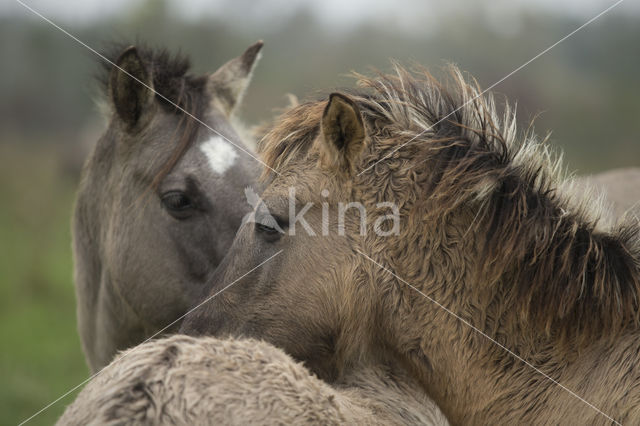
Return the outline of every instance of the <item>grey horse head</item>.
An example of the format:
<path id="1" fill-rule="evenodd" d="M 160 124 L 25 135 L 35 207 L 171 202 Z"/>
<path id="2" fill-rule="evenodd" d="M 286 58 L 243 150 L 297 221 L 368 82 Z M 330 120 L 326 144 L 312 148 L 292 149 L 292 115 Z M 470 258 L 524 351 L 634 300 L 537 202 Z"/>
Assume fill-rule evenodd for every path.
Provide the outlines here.
<path id="1" fill-rule="evenodd" d="M 90 368 L 94 371 L 107 364 L 118 351 L 138 343 L 183 315 L 227 251 L 243 218 L 252 209 L 243 196 L 244 188 L 256 182 L 259 166 L 240 136 L 241 130 L 231 124 L 234 112 L 248 85 L 263 43 L 258 42 L 210 75 L 194 76 L 188 73 L 189 65 L 186 59 L 166 52 L 134 47 L 119 50 L 105 76 L 105 88 L 111 109 L 108 128 L 96 145 L 84 168 L 73 220 L 73 240 L 79 333 Z"/>

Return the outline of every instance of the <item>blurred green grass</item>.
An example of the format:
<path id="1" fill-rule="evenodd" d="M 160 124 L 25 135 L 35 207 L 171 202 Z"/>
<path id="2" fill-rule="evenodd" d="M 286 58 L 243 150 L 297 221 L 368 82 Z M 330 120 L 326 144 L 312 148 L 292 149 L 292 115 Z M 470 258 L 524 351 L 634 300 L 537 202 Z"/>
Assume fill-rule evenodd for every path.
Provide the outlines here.
<path id="1" fill-rule="evenodd" d="M 69 177 L 63 176 L 55 154 L 43 155 L 40 147 L 36 156 L 32 149 L 16 143 L 0 146 L 0 215 L 0 337 L 2 344 L 0 359 L 0 374 L 3 384 L 0 388 L 0 424 L 18 424 L 88 377 L 88 373 L 76 329 L 74 293 L 73 289 L 70 220 L 76 183 Z M 53 424 L 74 396 L 75 392 L 31 420 L 29 424 Z"/>

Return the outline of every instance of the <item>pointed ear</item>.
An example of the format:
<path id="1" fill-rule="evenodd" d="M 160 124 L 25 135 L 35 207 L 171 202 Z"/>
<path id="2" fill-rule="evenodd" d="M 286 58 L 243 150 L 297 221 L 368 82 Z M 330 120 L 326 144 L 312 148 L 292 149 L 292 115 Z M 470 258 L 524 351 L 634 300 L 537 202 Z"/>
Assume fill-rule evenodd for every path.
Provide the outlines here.
<path id="1" fill-rule="evenodd" d="M 110 75 L 110 92 L 115 109 L 118 115 L 130 128 L 137 124 L 145 109 L 149 107 L 153 100 L 155 94 L 148 88 L 153 88 L 153 84 L 151 76 L 139 55 L 135 46 L 130 46 L 120 55 L 116 62 L 117 67 L 113 68 Z"/>
<path id="2" fill-rule="evenodd" d="M 252 73 L 257 63 L 261 56 L 261 50 L 263 46 L 263 41 L 258 41 L 247 49 L 242 55 L 231 60 L 222 66 L 213 74 L 209 78 L 207 84 L 207 89 L 211 97 L 212 104 L 223 112 L 226 116 L 231 116 L 236 106 L 239 105 L 252 77 Z"/>
<path id="3" fill-rule="evenodd" d="M 349 174 L 353 173 L 353 168 L 364 148 L 365 138 L 365 129 L 359 109 L 355 102 L 347 96 L 339 93 L 332 93 L 323 113 L 321 126 L 323 143 L 321 150 L 321 161 L 323 166 L 329 168 L 336 168 Z"/>

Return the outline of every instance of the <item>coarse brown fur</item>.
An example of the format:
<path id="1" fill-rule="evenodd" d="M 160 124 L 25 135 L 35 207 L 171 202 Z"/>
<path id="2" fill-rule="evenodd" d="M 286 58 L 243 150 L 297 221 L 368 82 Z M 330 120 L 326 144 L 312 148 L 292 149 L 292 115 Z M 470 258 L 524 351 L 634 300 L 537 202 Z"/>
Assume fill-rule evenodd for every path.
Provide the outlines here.
<path id="1" fill-rule="evenodd" d="M 275 216 L 286 217 L 283 200 L 289 187 L 296 187 L 296 204 L 359 201 L 371 212 L 380 201 L 392 202 L 401 210 L 401 230 L 398 236 L 358 235 L 356 216 L 347 221 L 347 237 L 290 235 L 266 243 L 258 230 L 241 228 L 229 256 L 220 265 L 212 291 L 257 263 L 278 250 L 283 252 L 248 278 L 242 290 L 230 289 L 186 320 L 182 330 L 197 333 L 231 333 L 263 337 L 288 351 L 326 379 L 332 381 L 363 360 L 392 359 L 416 375 L 453 424 L 520 423 L 554 424 L 569 419 L 580 424 L 608 424 L 612 418 L 624 423 L 640 422 L 639 314 L 640 278 L 640 247 L 638 222 L 630 220 L 608 229 L 593 202 L 566 189 L 560 162 L 531 132 L 518 133 L 513 110 L 506 104 L 500 116 L 492 96 L 482 94 L 476 83 L 470 85 L 454 66 L 441 83 L 421 68 L 413 73 L 397 66 L 395 75 L 359 76 L 360 90 L 345 94 L 363 120 L 366 137 L 361 148 L 334 150 L 335 136 L 323 128 L 323 114 L 335 107 L 334 99 L 304 103 L 284 114 L 262 141 L 260 151 L 266 163 L 281 174 L 264 173 L 268 184 L 262 199 Z M 353 172 L 340 173 L 325 164 L 327 155 L 353 166 Z M 306 220 L 318 228 L 321 221 L 318 207 L 311 207 Z M 505 347 L 537 368 L 537 372 L 506 351 Z M 248 292 L 248 287 L 261 290 L 244 298 L 233 292 Z M 323 359 L 318 359 L 318 342 L 323 342 Z M 344 114 L 342 118 L 357 127 L 357 121 Z M 540 371 L 562 384 L 566 390 L 542 375 Z M 319 196 L 322 189 L 329 189 L 329 198 Z"/>
<path id="2" fill-rule="evenodd" d="M 636 327 L 639 319 L 638 300 L 640 285 L 638 274 L 639 243 L 637 223 L 630 222 L 608 232 L 595 232 L 599 212 L 591 212 L 586 204 L 580 205 L 557 191 L 560 181 L 558 161 L 552 160 L 547 147 L 530 135 L 519 138 L 515 131 L 515 117 L 508 108 L 503 120 L 498 117 L 492 97 L 479 98 L 431 128 L 429 123 L 434 123 L 481 93 L 477 86 L 467 84 L 457 70 L 451 68 L 451 87 L 445 89 L 428 74 L 417 77 L 398 67 L 398 76 L 383 75 L 372 80 L 361 75 L 360 84 L 375 89 L 379 97 L 361 93 L 353 93 L 368 120 L 370 138 L 380 143 L 366 154 L 361 164 L 364 169 L 382 158 L 405 138 L 417 138 L 410 145 L 423 144 L 418 166 L 404 171 L 406 175 L 421 173 L 420 167 L 430 166 L 424 184 L 415 189 L 417 195 L 439 201 L 436 205 L 431 204 L 430 215 L 441 220 L 471 200 L 482 203 L 482 219 L 475 222 L 470 232 L 485 234 L 481 252 L 482 278 L 491 277 L 490 284 L 501 281 L 522 315 L 539 324 L 548 332 L 552 327 L 564 336 L 590 340 L 605 335 L 612 337 L 629 325 Z M 291 109 L 265 138 L 261 150 L 268 165 L 280 171 L 287 162 L 305 157 L 318 134 L 322 101 Z M 390 168 L 407 160 L 390 158 L 381 162 L 376 168 Z M 382 173 L 367 173 L 370 178 L 377 181 Z M 383 131 L 394 136 L 379 136 Z M 395 179 L 409 177 L 394 175 Z"/>

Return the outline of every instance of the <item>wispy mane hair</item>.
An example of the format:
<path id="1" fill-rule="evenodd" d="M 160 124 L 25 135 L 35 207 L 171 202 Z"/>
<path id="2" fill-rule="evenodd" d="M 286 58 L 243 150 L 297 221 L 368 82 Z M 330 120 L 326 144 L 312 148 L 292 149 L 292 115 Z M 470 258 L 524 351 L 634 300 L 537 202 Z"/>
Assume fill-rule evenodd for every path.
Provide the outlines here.
<path id="1" fill-rule="evenodd" d="M 475 81 L 469 82 L 455 66 L 449 66 L 444 81 L 439 81 L 422 67 L 412 72 L 396 64 L 394 74 L 377 73 L 373 78 L 357 74 L 359 90 L 347 93 L 357 104 L 363 116 L 369 137 L 368 146 L 356 170 L 355 183 L 375 189 L 392 176 L 397 183 L 410 172 L 414 177 L 403 182 L 420 182 L 420 188 L 404 188 L 430 200 L 430 216 L 442 218 L 461 209 L 477 212 L 469 228 L 481 242 L 477 286 L 489 286 L 511 304 L 509 310 L 551 336 L 578 344 L 604 336 L 612 337 L 639 324 L 640 268 L 639 223 L 624 223 L 606 230 L 601 229 L 601 214 L 590 200 L 560 190 L 567 185 L 561 165 L 561 157 L 553 156 L 545 140 L 539 140 L 530 129 L 520 133 L 516 127 L 515 110 L 505 103 L 504 112 L 499 115 L 493 95 L 483 93 Z M 280 170 L 289 163 L 314 157 L 313 143 L 316 138 L 326 100 L 303 103 L 283 114 L 259 144 L 262 157 L 270 167 Z"/>
<path id="2" fill-rule="evenodd" d="M 198 128 L 198 122 L 182 111 L 183 110 L 201 120 L 208 103 L 209 97 L 206 88 L 207 75 L 195 76 L 189 73 L 191 65 L 188 57 L 178 52 L 173 54 L 165 48 L 155 49 L 139 43 L 136 46 L 139 55 L 151 76 L 156 99 L 165 110 L 181 116 L 180 122 L 176 134 L 176 145 L 169 158 L 154 178 L 152 187 L 156 187 L 173 168 L 191 145 L 195 138 Z M 105 98 L 109 98 L 109 77 L 119 56 L 130 44 L 124 43 L 113 43 L 102 53 L 110 62 L 101 60 L 97 79 Z"/>

